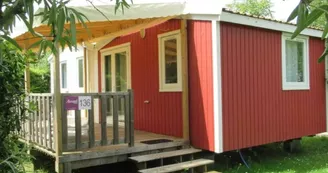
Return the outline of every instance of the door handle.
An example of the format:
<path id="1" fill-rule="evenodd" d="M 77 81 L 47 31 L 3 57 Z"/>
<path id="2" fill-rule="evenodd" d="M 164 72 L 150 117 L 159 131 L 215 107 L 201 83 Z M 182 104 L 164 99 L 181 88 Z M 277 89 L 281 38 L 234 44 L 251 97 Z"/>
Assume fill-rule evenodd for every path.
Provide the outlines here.
<path id="1" fill-rule="evenodd" d="M 149 100 L 145 100 L 144 103 L 145 104 L 149 104 L 151 102 Z"/>

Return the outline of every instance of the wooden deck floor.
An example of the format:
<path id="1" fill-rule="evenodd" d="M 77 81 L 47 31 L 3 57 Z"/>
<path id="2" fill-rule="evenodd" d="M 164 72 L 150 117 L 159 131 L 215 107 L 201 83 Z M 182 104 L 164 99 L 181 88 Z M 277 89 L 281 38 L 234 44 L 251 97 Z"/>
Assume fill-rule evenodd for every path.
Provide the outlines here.
<path id="1" fill-rule="evenodd" d="M 134 133 L 135 141 L 135 145 L 146 145 L 140 142 L 152 140 L 165 139 L 175 141 L 180 140 L 180 138 L 165 135 L 157 134 L 149 132 L 137 130 L 135 130 Z M 96 146 L 92 148 L 90 148 L 82 149 L 78 151 L 73 151 L 75 152 L 86 151 L 90 151 L 107 150 L 120 148 L 128 146 L 126 145 L 128 144 L 123 144 L 124 142 L 125 131 L 124 126 L 120 126 L 119 129 L 119 136 L 120 142 L 121 144 L 116 145 L 100 146 Z M 75 143 L 75 128 L 69 128 L 68 131 L 68 143 L 72 143 L 71 144 Z M 94 126 L 95 128 L 95 140 L 100 142 L 101 138 L 101 125 L 96 123 Z M 88 142 L 88 127 L 83 127 L 82 130 L 82 142 Z M 107 131 L 107 138 L 109 141 L 113 139 L 113 127 L 109 125 L 108 124 Z M 70 153 L 72 152 L 67 152 Z"/>

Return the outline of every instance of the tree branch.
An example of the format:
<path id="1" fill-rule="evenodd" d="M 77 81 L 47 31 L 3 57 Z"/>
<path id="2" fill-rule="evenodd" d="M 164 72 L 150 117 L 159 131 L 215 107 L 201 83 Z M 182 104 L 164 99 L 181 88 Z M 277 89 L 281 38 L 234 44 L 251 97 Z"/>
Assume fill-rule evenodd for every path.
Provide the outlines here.
<path id="1" fill-rule="evenodd" d="M 90 3 L 93 7 L 94 8 L 101 14 L 109 21 L 111 20 L 101 11 L 95 6 L 91 0 L 85 0 Z"/>

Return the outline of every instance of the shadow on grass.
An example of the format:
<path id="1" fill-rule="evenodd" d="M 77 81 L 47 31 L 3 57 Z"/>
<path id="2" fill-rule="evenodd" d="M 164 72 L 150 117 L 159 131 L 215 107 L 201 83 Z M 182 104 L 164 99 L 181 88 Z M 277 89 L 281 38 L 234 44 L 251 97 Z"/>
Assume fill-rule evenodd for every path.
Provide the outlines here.
<path id="1" fill-rule="evenodd" d="M 279 172 L 286 173 L 298 172 L 303 173 L 303 172 L 320 173 L 328 172 L 328 137 L 306 137 L 302 139 L 302 150 L 296 153 L 289 153 L 283 150 L 282 144 L 277 143 L 242 150 L 242 153 L 246 161 L 250 166 L 250 170 L 245 166 L 240 157 L 238 152 L 229 152 L 218 155 L 215 157 L 216 163 L 213 169 L 218 171 L 231 173 L 234 172 L 246 172 L 250 173 L 255 172 L 266 172 L 275 173 Z"/>

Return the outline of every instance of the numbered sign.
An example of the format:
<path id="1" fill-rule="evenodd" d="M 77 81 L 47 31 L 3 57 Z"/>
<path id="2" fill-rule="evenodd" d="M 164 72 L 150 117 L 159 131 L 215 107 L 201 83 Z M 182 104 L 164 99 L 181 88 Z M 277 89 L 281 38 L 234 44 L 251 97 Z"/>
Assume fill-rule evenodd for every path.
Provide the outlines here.
<path id="1" fill-rule="evenodd" d="M 79 106 L 78 104 L 78 109 L 81 110 L 85 109 L 89 110 L 91 109 L 92 101 L 91 96 L 79 96 L 78 98 L 78 102 Z"/>

